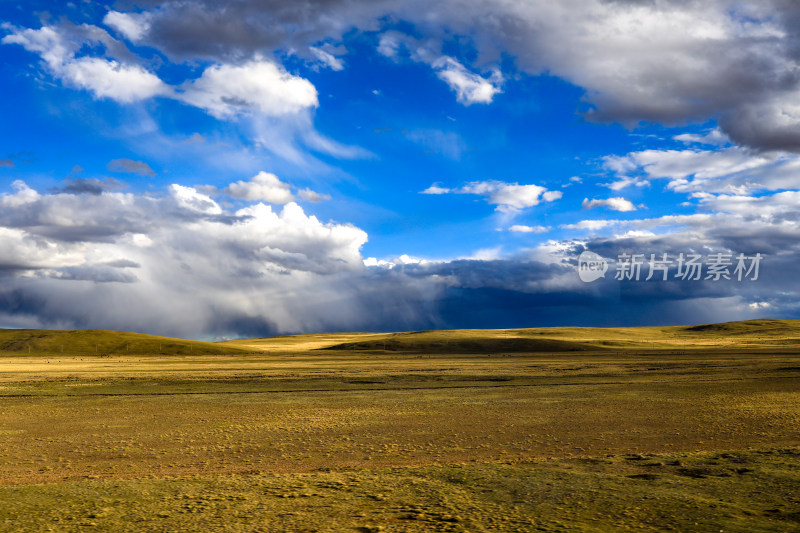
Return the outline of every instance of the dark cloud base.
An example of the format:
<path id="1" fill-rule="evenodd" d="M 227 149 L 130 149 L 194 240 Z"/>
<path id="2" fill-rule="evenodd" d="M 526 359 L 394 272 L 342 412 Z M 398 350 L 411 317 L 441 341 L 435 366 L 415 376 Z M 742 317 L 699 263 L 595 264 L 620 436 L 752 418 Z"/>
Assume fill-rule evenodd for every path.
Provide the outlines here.
<path id="1" fill-rule="evenodd" d="M 153 298 L 138 300 L 135 308 L 120 308 L 113 303 L 120 299 L 115 293 L 115 280 L 97 280 L 73 287 L 74 301 L 68 294 L 59 298 L 45 292 L 41 285 L 29 282 L 15 289 L 0 291 L 0 314 L 8 324 L 26 323 L 31 327 L 102 328 L 201 338 L 228 337 L 259 337 L 283 334 L 340 331 L 402 331 L 432 329 L 487 329 L 574 326 L 608 327 L 613 326 L 684 325 L 772 316 L 789 318 L 800 316 L 797 309 L 785 308 L 779 312 L 738 305 L 751 300 L 752 293 L 763 299 L 765 281 L 744 285 L 734 281 L 712 282 L 655 281 L 623 282 L 609 279 L 586 285 L 576 280 L 570 289 L 528 292 L 512 288 L 520 282 L 515 278 L 505 279 L 506 289 L 496 277 L 491 287 L 476 287 L 475 278 L 467 276 L 469 286 L 463 286 L 453 277 L 444 288 L 430 276 L 447 265 L 439 265 L 423 277 L 421 268 L 415 268 L 412 277 L 403 271 L 351 274 L 340 280 L 337 299 L 331 302 L 299 301 L 276 301 L 272 311 L 279 313 L 290 306 L 297 317 L 297 326 L 283 329 L 271 319 L 269 310 L 260 315 L 247 314 L 233 307 L 217 305 L 213 302 L 188 302 L 207 307 L 191 316 L 175 317 L 172 306 Z M 462 273 L 472 266 L 477 274 L 490 265 L 506 267 L 508 271 L 537 268 L 536 264 L 507 261 L 459 261 Z M 91 301 L 78 295 L 91 293 L 92 287 L 105 281 L 103 292 Z M 55 283 L 74 283 L 80 279 L 73 277 L 50 281 L 49 288 Z M 7 277 L 4 286 L 15 282 Z"/>

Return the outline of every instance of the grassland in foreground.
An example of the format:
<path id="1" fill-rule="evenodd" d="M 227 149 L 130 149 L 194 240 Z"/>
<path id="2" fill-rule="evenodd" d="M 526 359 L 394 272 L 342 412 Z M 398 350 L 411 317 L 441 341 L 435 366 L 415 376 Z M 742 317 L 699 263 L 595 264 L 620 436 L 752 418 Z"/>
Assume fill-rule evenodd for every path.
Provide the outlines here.
<path id="1" fill-rule="evenodd" d="M 800 327 L 793 321 L 760 321 L 680 328 L 582 329 L 574 328 L 301 336 L 211 344 L 202 351 L 195 343 L 108 332 L 75 333 L 23 332 L 0 333 L 0 476 L 0 531 L 623 531 L 633 529 L 691 531 L 797 531 L 800 525 Z M 84 343 L 85 352 L 58 351 L 69 335 Z M 161 349 L 130 351 L 135 342 Z"/>

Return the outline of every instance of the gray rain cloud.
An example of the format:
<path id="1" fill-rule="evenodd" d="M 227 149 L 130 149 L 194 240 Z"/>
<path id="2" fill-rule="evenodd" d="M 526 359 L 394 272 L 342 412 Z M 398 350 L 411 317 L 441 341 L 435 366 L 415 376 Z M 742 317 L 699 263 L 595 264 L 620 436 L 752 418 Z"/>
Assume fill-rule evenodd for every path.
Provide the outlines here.
<path id="1" fill-rule="evenodd" d="M 346 223 L 322 222 L 291 201 L 278 209 L 259 201 L 234 210 L 222 206 L 216 199 L 188 186 L 172 185 L 160 195 L 110 191 L 86 195 L 62 190 L 43 194 L 18 181 L 12 190 L 0 196 L 0 247 L 3 259 L 0 270 L 0 320 L 7 326 L 124 329 L 183 336 L 249 336 L 329 330 L 395 330 L 573 324 L 592 325 L 699 322 L 797 313 L 798 287 L 794 274 L 800 253 L 800 231 L 792 202 L 776 202 L 767 218 L 729 211 L 680 219 L 644 219 L 620 222 L 613 233 L 568 241 L 552 241 L 515 256 L 496 260 L 457 259 L 436 261 L 365 262 L 360 250 L 367 239 L 365 231 Z M 593 284 L 581 283 L 574 268 L 577 255 L 586 248 L 611 259 L 624 252 L 661 253 L 733 251 L 766 255 L 759 281 L 615 281 L 611 275 Z"/>

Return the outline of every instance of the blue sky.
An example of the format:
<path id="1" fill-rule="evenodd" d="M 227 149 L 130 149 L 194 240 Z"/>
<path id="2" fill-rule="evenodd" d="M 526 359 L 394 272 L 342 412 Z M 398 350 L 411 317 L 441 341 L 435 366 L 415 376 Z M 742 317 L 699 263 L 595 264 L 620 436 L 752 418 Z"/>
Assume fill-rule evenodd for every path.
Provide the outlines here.
<path id="1" fill-rule="evenodd" d="M 628 2 L 624 1 L 380 2 L 239 0 L 229 2 L 132 0 L 115 2 L 0 2 L 0 76 L 4 97 L 0 102 L 0 324 L 9 327 L 98 327 L 207 338 L 337 330 L 397 330 L 427 328 L 666 324 L 798 315 L 795 286 L 788 275 L 796 257 L 800 116 L 796 8 L 781 2 Z M 619 254 L 763 254 L 761 278 L 747 281 L 682 280 L 674 269 L 664 282 L 613 279 Z M 581 282 L 576 269 L 578 255 L 589 249 L 610 260 L 610 275 L 591 283 Z"/>

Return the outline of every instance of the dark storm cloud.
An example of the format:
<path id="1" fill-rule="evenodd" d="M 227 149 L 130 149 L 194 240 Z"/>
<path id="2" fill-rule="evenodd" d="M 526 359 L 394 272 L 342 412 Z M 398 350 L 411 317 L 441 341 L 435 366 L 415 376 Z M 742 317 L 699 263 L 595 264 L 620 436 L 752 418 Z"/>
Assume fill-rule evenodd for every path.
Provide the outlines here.
<path id="1" fill-rule="evenodd" d="M 435 289 L 435 296 L 427 302 L 425 315 L 405 322 L 406 329 L 449 328 L 493 328 L 579 325 L 584 326 L 605 326 L 702 323 L 752 317 L 759 311 L 748 306 L 749 302 L 765 302 L 765 296 L 800 289 L 800 283 L 787 283 L 782 271 L 790 264 L 767 259 L 759 281 L 751 282 L 722 281 L 644 280 L 647 272 L 644 268 L 641 281 L 620 281 L 614 279 L 614 264 L 604 279 L 591 283 L 580 282 L 575 265 L 580 246 L 574 252 L 570 251 L 561 263 L 545 263 L 518 258 L 491 261 L 463 260 L 431 264 L 398 266 L 385 272 L 369 284 L 382 288 L 383 297 L 372 305 L 380 317 L 381 301 L 404 302 L 412 306 L 416 300 L 401 288 L 416 285 Z M 616 257 L 617 250 L 630 250 L 632 246 L 642 253 L 651 250 L 653 242 L 636 242 L 588 242 L 592 250 L 605 252 L 607 257 Z M 398 322 L 378 321 L 373 329 L 398 330 Z M 778 309 L 789 297 L 780 301 L 774 299 L 770 314 L 792 312 Z M 784 279 L 783 291 L 778 290 L 779 279 Z M 800 259 L 800 253 L 793 253 L 792 257 Z"/>
<path id="2" fill-rule="evenodd" d="M 592 298 L 571 293 L 533 294 L 496 289 L 451 289 L 444 294 L 439 305 L 440 320 L 449 328 L 508 328 L 582 326 L 600 327 L 650 325 L 674 325 L 709 322 L 730 319 L 731 315 L 710 312 L 711 308 L 700 304 L 698 300 L 647 299 L 635 302 L 625 298 Z"/>
<path id="3" fill-rule="evenodd" d="M 791 90 L 787 91 L 773 102 L 767 98 L 767 102 L 744 103 L 732 109 L 721 114 L 719 121 L 720 128 L 735 142 L 745 146 L 750 146 L 765 150 L 778 150 L 796 152 L 800 152 L 800 128 L 797 123 L 797 105 L 794 101 L 798 86 L 793 86 Z M 784 101 L 790 104 L 795 110 L 794 116 L 787 122 L 784 113 Z"/>
<path id="4" fill-rule="evenodd" d="M 8 316 L 24 317 L 35 320 L 39 313 L 47 307 L 47 298 L 35 294 L 20 287 L 12 287 L 5 285 L 0 287 L 0 312 Z"/>
<path id="5" fill-rule="evenodd" d="M 565 274 L 566 266 L 518 260 L 454 260 L 443 263 L 436 263 L 424 266 L 418 265 L 401 266 L 397 269 L 412 277 L 429 277 L 434 276 L 454 280 L 458 286 L 465 288 L 500 288 L 525 292 L 532 292 L 540 290 L 541 286 L 547 282 L 556 275 Z"/>
<path id="6" fill-rule="evenodd" d="M 164 51 L 170 57 L 183 60 L 201 57 L 226 60 L 252 56 L 256 51 L 260 53 L 306 46 L 325 39 L 341 39 L 343 34 L 353 28 L 365 30 L 378 28 L 377 19 L 391 12 L 395 5 L 395 1 L 305 0 L 289 2 L 281 0 L 235 0 L 223 3 L 207 0 L 188 2 L 165 2 L 144 0 L 135 4 L 153 10 L 146 39 Z"/>
<path id="7" fill-rule="evenodd" d="M 258 316 L 238 315 L 227 312 L 220 312 L 216 324 L 217 330 L 223 332 L 230 332 L 239 337 L 252 338 L 278 335 L 281 333 L 273 323 L 263 316 Z"/>

